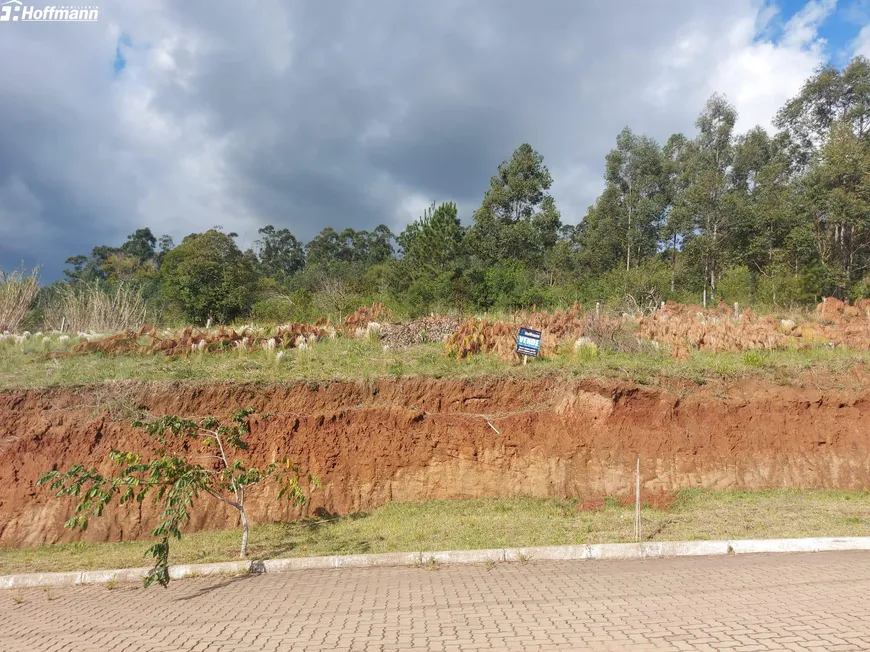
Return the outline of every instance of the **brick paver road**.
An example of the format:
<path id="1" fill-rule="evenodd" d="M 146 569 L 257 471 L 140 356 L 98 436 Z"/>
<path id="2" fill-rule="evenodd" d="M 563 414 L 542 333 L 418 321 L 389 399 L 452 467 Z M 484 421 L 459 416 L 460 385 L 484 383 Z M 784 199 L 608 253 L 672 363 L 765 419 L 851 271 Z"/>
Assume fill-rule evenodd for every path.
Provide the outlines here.
<path id="1" fill-rule="evenodd" d="M 0 591 L 0 650 L 11 652 L 111 650 L 149 651 L 204 650 L 558 650 L 870 650 L 870 553 L 819 553 L 815 554 L 670 559 L 623 562 L 537 562 L 437 568 L 391 568 L 308 571 L 235 578 L 192 579 L 172 583 L 168 589 L 120 586 L 110 590 L 105 586 Z"/>

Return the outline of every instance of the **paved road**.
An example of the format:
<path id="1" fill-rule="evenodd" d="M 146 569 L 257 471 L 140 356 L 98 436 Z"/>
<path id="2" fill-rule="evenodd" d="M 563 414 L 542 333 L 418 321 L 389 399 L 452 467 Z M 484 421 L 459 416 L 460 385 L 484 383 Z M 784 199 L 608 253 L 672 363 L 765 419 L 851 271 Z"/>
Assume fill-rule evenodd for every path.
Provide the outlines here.
<path id="1" fill-rule="evenodd" d="M 0 650 L 12 652 L 115 650 L 137 651 L 408 650 L 791 650 L 870 650 L 870 553 L 819 553 L 809 554 L 599 562 L 536 562 L 474 566 L 326 570 L 232 578 L 192 579 L 172 583 L 169 589 L 120 586 L 110 590 L 105 586 L 0 591 Z"/>

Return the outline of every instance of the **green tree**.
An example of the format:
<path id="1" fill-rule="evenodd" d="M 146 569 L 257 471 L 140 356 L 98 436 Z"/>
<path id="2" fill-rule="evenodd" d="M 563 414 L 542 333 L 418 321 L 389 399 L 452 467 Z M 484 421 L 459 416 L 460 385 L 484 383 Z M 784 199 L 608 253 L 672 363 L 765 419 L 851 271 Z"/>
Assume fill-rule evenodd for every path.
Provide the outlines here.
<path id="1" fill-rule="evenodd" d="M 659 233 L 667 205 L 667 170 L 663 153 L 655 141 L 645 136 L 636 135 L 627 127 L 618 135 L 616 146 L 605 158 L 605 189 L 594 206 L 590 208 L 580 230 L 582 257 L 587 267 L 600 273 L 621 265 L 627 270 L 640 265 L 643 260 L 655 254 L 658 245 Z"/>
<path id="2" fill-rule="evenodd" d="M 259 469 L 248 464 L 244 457 L 248 447 L 246 439 L 250 432 L 249 416 L 255 411 L 252 407 L 233 413 L 231 423 L 225 424 L 213 416 L 196 421 L 175 416 L 166 416 L 150 422 L 133 422 L 156 441 L 154 456 L 147 461 L 138 453 L 112 450 L 109 457 L 120 468 L 116 474 L 105 476 L 96 469 L 77 464 L 64 473 L 56 470 L 44 472 L 36 484 L 48 485 L 57 497 L 75 496 L 78 500 L 73 516 L 65 523 L 65 527 L 86 530 L 90 517 L 99 517 L 115 498 L 122 505 L 132 500 L 142 502 L 150 493 L 161 506 L 160 521 L 151 534 L 160 539 L 144 553 L 154 559 L 155 564 L 144 580 L 147 587 L 155 581 L 166 587 L 169 582 L 169 547 L 171 538 L 181 539 L 183 530 L 203 494 L 238 510 L 242 529 L 240 557 L 247 557 L 249 523 L 245 506 L 247 493 L 257 485 L 271 479 L 279 484 L 278 499 L 287 497 L 297 506 L 306 502 L 298 468 L 286 459 Z M 317 486 L 319 481 L 309 474 L 308 483 Z"/>
<path id="3" fill-rule="evenodd" d="M 867 269 L 870 262 L 870 142 L 854 132 L 848 123 L 838 123 L 832 127 L 829 139 L 817 156 L 809 172 L 800 185 L 806 206 L 809 211 L 820 257 L 830 272 L 840 296 L 844 296 Z"/>
<path id="4" fill-rule="evenodd" d="M 104 266 L 109 257 L 122 252 L 119 248 L 103 245 L 101 245 L 93 248 L 90 256 L 79 255 L 70 257 L 66 259 L 65 263 L 73 268 L 72 270 L 64 270 L 64 273 L 69 279 L 87 282 L 99 281 L 106 280 L 108 276 Z"/>
<path id="5" fill-rule="evenodd" d="M 585 217 L 578 227 L 576 237 L 579 244 L 581 265 L 585 270 L 594 275 L 602 274 L 620 265 L 625 259 L 625 232 L 618 228 L 617 217 L 621 212 L 619 189 L 611 185 L 607 185 L 592 207 L 590 206 Z"/>
<path id="6" fill-rule="evenodd" d="M 401 261 L 395 261 L 387 274 L 388 286 L 398 300 L 404 302 L 412 316 L 428 313 L 438 305 L 444 306 L 451 302 L 454 293 L 453 282 L 461 273 L 462 263 L 462 247 L 465 231 L 459 222 L 457 207 L 453 202 L 438 204 L 433 203 L 420 218 L 411 223 L 398 237 L 397 241 L 403 254 Z"/>
<path id="7" fill-rule="evenodd" d="M 397 238 L 404 255 L 404 260 L 414 269 L 425 268 L 443 271 L 448 269 L 460 254 L 464 231 L 459 219 L 456 204 L 452 202 L 444 203 L 437 206 L 434 202 L 420 218 L 409 225 Z"/>
<path id="8" fill-rule="evenodd" d="M 862 56 L 857 56 L 841 71 L 829 64 L 822 66 L 806 81 L 798 95 L 787 102 L 777 114 L 774 123 L 788 135 L 795 163 L 803 170 L 810 165 L 815 155 L 826 143 L 832 127 L 837 123 L 848 125 L 854 135 L 860 139 L 870 138 L 870 61 Z"/>
<path id="9" fill-rule="evenodd" d="M 617 136 L 617 146 L 607 155 L 605 165 L 605 178 L 608 185 L 616 189 L 618 195 L 617 204 L 619 209 L 613 224 L 625 234 L 623 247 L 626 271 L 632 268 L 632 260 L 637 267 L 642 260 L 654 254 L 656 250 L 659 229 L 665 207 L 666 196 L 665 191 L 665 168 L 661 150 L 655 141 L 645 136 L 636 135 L 627 127 Z"/>
<path id="10" fill-rule="evenodd" d="M 709 283 L 711 300 L 715 294 L 718 275 L 723 269 L 725 258 L 724 242 L 728 228 L 727 196 L 731 186 L 728 172 L 733 160 L 733 131 L 737 116 L 735 110 L 722 95 L 713 95 L 696 121 L 698 136 L 688 145 L 685 162 L 684 190 L 675 198 L 673 209 L 677 221 L 691 224 L 692 228 L 686 235 L 686 247 L 701 274 L 705 289 Z"/>
<path id="11" fill-rule="evenodd" d="M 354 231 L 349 228 L 350 233 L 349 237 L 353 254 L 353 260 L 369 266 L 378 265 L 385 262 L 393 257 L 395 253 L 393 247 L 394 235 L 386 225 L 381 224 L 371 231 Z"/>
<path id="12" fill-rule="evenodd" d="M 157 240 L 148 227 L 138 229 L 132 234 L 127 237 L 127 241 L 121 247 L 121 251 L 126 255 L 138 258 L 142 262 L 149 261 L 154 258 Z"/>
<path id="13" fill-rule="evenodd" d="M 348 228 L 339 233 L 330 227 L 325 228 L 305 246 L 307 261 L 311 266 L 330 267 L 342 263 L 359 264 L 367 266 L 384 262 L 394 255 L 392 241 L 394 237 L 389 228 L 384 225 L 380 225 L 370 232 L 363 230 L 358 231 Z"/>
<path id="14" fill-rule="evenodd" d="M 687 211 L 674 210 L 674 206 L 691 181 L 687 169 L 691 154 L 691 142 L 683 133 L 676 133 L 669 138 L 663 149 L 664 173 L 666 181 L 664 189 L 666 197 L 665 217 L 660 236 L 665 247 L 670 250 L 670 292 L 674 293 L 676 286 L 678 250 L 693 228 L 693 220 Z"/>
<path id="15" fill-rule="evenodd" d="M 577 237 L 578 227 L 573 225 L 562 225 L 557 242 L 546 254 L 540 268 L 546 284 L 549 288 L 572 285 L 576 279 L 579 269 L 579 245 Z"/>
<path id="16" fill-rule="evenodd" d="M 484 284 L 480 289 L 482 296 L 477 298 L 479 305 L 488 308 L 495 308 L 507 310 L 520 308 L 542 303 L 544 297 L 542 288 L 535 283 L 533 273 L 521 261 L 505 261 L 488 267 L 484 273 Z"/>
<path id="17" fill-rule="evenodd" d="M 225 323 L 249 312 L 254 301 L 257 281 L 256 260 L 254 254 L 241 252 L 230 235 L 213 229 L 203 233 L 187 235 L 179 246 L 166 252 L 159 272 L 163 296 L 169 304 L 177 309 L 189 320 L 196 324 L 204 324 L 209 318 Z"/>
<path id="18" fill-rule="evenodd" d="M 156 275 L 156 263 L 150 259 L 143 260 L 138 257 L 121 252 L 117 252 L 108 256 L 102 267 L 107 280 L 110 284 L 127 283 L 137 284 L 154 279 Z"/>
<path id="19" fill-rule="evenodd" d="M 88 262 L 88 257 L 84 255 L 81 254 L 69 257 L 65 261 L 65 265 L 69 266 L 73 269 L 64 269 L 63 272 L 66 277 L 73 280 L 77 280 L 81 279 L 85 273 Z"/>
<path id="20" fill-rule="evenodd" d="M 305 266 L 305 255 L 302 245 L 288 229 L 284 228 L 276 230 L 273 226 L 267 225 L 257 231 L 262 236 L 257 242 L 260 264 L 265 275 L 279 280 L 285 281 Z"/>
<path id="21" fill-rule="evenodd" d="M 728 212 L 730 216 L 729 235 L 730 260 L 734 264 L 746 267 L 753 276 L 768 276 L 773 268 L 807 263 L 806 251 L 789 244 L 789 237 L 798 225 L 790 185 L 791 167 L 787 149 L 788 141 L 783 133 L 771 138 L 761 126 L 736 139 L 731 174 L 732 190 Z"/>
<path id="22" fill-rule="evenodd" d="M 112 269 L 116 274 L 119 268 L 125 269 L 149 263 L 154 259 L 157 242 L 149 227 L 138 229 L 127 237 L 126 242 L 120 247 L 102 245 L 93 248 L 90 256 L 78 255 L 67 258 L 64 262 L 73 269 L 64 269 L 64 275 L 71 280 L 90 282 L 107 280 L 111 281 Z M 132 272 L 123 274 L 123 276 L 132 276 Z"/>
<path id="23" fill-rule="evenodd" d="M 321 231 L 310 241 L 305 246 L 306 261 L 309 266 L 330 266 L 337 262 L 352 262 L 352 251 L 346 242 L 333 227 L 326 227 Z"/>
<path id="24" fill-rule="evenodd" d="M 491 180 L 480 207 L 474 214 L 474 224 L 469 234 L 471 249 L 484 265 L 490 265 L 500 261 L 511 260 L 522 261 L 530 265 L 537 265 L 542 261 L 548 249 L 555 245 L 561 225 L 559 212 L 552 197 L 548 192 L 552 184 L 552 178 L 548 169 L 543 163 L 543 157 L 528 144 L 524 144 L 515 150 L 511 158 L 499 165 L 498 172 Z"/>

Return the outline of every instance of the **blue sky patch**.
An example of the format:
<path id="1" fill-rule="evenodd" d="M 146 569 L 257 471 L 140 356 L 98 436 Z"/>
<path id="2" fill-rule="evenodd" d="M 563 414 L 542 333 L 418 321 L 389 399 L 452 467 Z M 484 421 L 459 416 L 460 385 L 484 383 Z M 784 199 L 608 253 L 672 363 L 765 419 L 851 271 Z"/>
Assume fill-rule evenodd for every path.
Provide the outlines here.
<path id="1" fill-rule="evenodd" d="M 123 53 L 122 48 L 126 49 L 132 46 L 131 40 L 128 34 L 122 33 L 118 40 L 115 53 L 115 57 L 113 63 L 113 70 L 116 76 L 122 72 L 126 66 L 127 62 L 126 58 Z"/>
<path id="2" fill-rule="evenodd" d="M 838 67 L 844 66 L 852 56 L 852 43 L 862 27 L 870 22 L 870 0 L 839 0 L 834 10 L 819 26 L 818 35 L 827 41 L 827 54 L 831 62 Z M 777 20 L 776 40 L 782 37 L 782 29 L 789 20 L 806 6 L 806 0 L 779 0 L 774 3 L 779 9 Z"/>

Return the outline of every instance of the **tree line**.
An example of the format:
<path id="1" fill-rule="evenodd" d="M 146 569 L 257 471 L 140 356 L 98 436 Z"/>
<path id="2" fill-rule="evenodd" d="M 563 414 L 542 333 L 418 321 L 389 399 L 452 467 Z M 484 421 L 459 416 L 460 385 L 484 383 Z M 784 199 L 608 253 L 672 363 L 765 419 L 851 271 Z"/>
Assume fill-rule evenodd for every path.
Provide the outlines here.
<path id="1" fill-rule="evenodd" d="M 529 144 L 522 144 L 498 167 L 480 204 L 464 226 L 454 202 L 434 204 L 398 235 L 382 224 L 371 231 L 326 228 L 304 245 L 288 229 L 265 226 L 254 246 L 244 252 L 236 243 L 237 235 L 216 228 L 186 236 L 177 247 L 167 235 L 158 239 L 147 227 L 135 231 L 120 247 L 98 246 L 89 254 L 67 258 L 66 282 L 135 283 L 166 318 L 198 323 L 249 318 L 268 320 L 308 319 L 324 314 L 338 316 L 369 300 L 385 301 L 399 314 L 416 315 L 448 310 L 510 310 L 528 306 L 551 307 L 579 301 L 628 302 L 641 307 L 669 299 L 691 303 L 732 301 L 769 306 L 807 304 L 829 295 L 853 299 L 870 295 L 870 61 L 858 56 L 841 69 L 826 65 L 815 72 L 775 116 L 776 134 L 759 127 L 737 134 L 735 108 L 720 94 L 711 97 L 696 120 L 694 134 L 674 134 L 663 143 L 625 127 L 605 159 L 605 188 L 577 225 L 566 224 L 550 192 L 553 180 L 542 156 Z"/>

